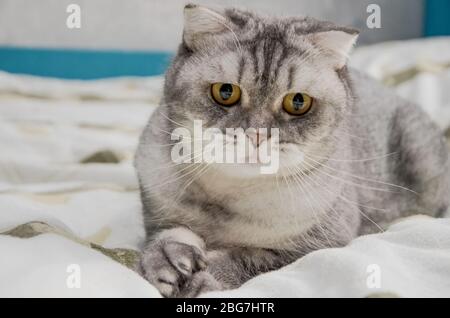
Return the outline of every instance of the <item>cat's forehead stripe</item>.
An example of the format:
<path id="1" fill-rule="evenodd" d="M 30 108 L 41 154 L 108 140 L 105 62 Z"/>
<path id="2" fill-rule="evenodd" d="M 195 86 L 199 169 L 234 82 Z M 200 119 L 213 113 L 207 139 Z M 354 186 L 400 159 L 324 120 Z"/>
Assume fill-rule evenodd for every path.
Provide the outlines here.
<path id="1" fill-rule="evenodd" d="M 240 83 L 242 79 L 243 74 L 245 65 L 245 58 L 246 57 L 242 56 L 239 62 L 238 77 L 237 83 Z"/>
<path id="2" fill-rule="evenodd" d="M 248 52 L 247 59 L 250 59 L 253 68 L 251 69 L 253 81 L 259 84 L 260 97 L 263 98 L 271 94 L 271 84 L 280 83 L 280 82 L 287 83 L 287 87 L 282 85 L 288 89 L 292 87 L 296 68 L 284 64 L 286 64 L 294 53 L 292 48 L 286 44 L 286 42 L 272 37 L 264 38 L 257 35 L 253 41 L 248 41 L 244 46 Z M 239 70 L 239 80 L 242 80 L 242 72 L 245 72 L 246 67 Z M 281 71 L 284 69 L 289 71 Z"/>
<path id="3" fill-rule="evenodd" d="M 294 75 L 296 71 L 296 67 L 295 66 L 291 66 L 289 67 L 288 76 L 288 81 L 287 90 L 288 90 L 292 89 L 293 85 L 294 77 Z"/>

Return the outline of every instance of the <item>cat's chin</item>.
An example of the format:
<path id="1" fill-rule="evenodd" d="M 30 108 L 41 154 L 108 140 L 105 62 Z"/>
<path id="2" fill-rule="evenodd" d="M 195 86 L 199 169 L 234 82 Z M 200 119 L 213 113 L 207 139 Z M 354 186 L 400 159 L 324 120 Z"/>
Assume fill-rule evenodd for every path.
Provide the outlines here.
<path id="1" fill-rule="evenodd" d="M 270 177 L 271 175 L 275 176 L 276 172 L 273 174 L 267 173 L 263 173 L 262 167 L 263 169 L 264 165 L 260 164 L 252 164 L 246 163 L 244 164 L 213 164 L 211 167 L 216 173 L 225 177 L 236 179 L 251 179 L 265 177 Z"/>
<path id="2" fill-rule="evenodd" d="M 270 165 L 258 163 L 228 164 L 218 164 L 216 163 L 210 164 L 210 171 L 213 171 L 215 175 L 233 179 L 240 179 L 245 180 L 262 178 L 267 179 L 279 177 L 288 177 L 292 175 L 292 173 L 299 173 L 300 169 L 304 171 L 303 160 L 298 157 L 287 160 L 288 164 L 282 159 L 287 159 L 282 156 L 281 163 L 272 164 Z"/>
<path id="3" fill-rule="evenodd" d="M 245 180 L 258 179 L 267 179 L 281 177 L 287 177 L 291 175 L 290 170 L 281 167 L 278 169 L 271 171 L 271 169 L 266 169 L 269 167 L 259 164 L 213 164 L 209 167 L 212 174 L 220 178 L 235 179 Z M 261 169 L 265 166 L 265 170 Z"/>

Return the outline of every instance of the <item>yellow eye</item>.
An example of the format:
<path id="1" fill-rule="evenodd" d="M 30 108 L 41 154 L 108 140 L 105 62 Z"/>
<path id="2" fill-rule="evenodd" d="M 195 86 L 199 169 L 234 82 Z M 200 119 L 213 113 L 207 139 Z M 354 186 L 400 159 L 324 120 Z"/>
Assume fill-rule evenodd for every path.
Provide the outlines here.
<path id="1" fill-rule="evenodd" d="M 302 93 L 292 93 L 285 96 L 283 100 L 283 107 L 286 112 L 292 115 L 296 116 L 300 116 L 306 114 L 311 108 L 313 100 L 309 95 Z"/>
<path id="2" fill-rule="evenodd" d="M 211 85 L 211 94 L 214 100 L 219 104 L 223 106 L 232 106 L 239 102 L 241 95 L 241 91 L 239 86 L 233 84 L 227 83 L 216 83 Z"/>

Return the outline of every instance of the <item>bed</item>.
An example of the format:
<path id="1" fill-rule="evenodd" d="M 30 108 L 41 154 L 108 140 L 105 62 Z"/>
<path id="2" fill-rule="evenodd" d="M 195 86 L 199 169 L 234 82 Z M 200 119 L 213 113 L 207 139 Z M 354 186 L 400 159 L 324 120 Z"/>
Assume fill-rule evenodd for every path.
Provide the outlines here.
<path id="1" fill-rule="evenodd" d="M 127 78 L 87 81 L 68 81 L 2 73 L 0 77 L 0 297 L 161 297 L 155 288 L 138 275 L 134 268 L 139 259 L 139 249 L 144 236 L 137 182 L 131 162 L 140 132 L 159 100 L 163 81 L 161 77 Z M 286 267 L 254 278 L 236 290 L 207 293 L 203 297 L 450 297 L 450 218 L 435 219 L 423 216 L 416 216 L 394 222 L 385 232 L 357 238 L 346 247 L 316 251 Z M 450 138 L 450 37 L 444 37 L 377 44 L 357 49 L 351 59 L 352 66 L 362 70 L 394 89 L 402 96 L 419 103 Z"/>

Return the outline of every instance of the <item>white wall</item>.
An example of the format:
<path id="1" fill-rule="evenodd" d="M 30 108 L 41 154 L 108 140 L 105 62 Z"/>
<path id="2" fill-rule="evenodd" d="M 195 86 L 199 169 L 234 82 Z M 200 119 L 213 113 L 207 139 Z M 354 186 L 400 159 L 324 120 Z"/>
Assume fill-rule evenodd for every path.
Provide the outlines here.
<path id="1" fill-rule="evenodd" d="M 187 1 L 183 0 L 0 0 L 0 45 L 10 45 L 52 47 L 133 49 L 156 49 L 171 50 L 175 49 L 180 39 L 182 27 L 182 8 Z M 287 15 L 310 15 L 336 21 L 343 24 L 362 27 L 361 42 L 374 42 L 382 40 L 407 38 L 421 36 L 422 29 L 423 0 L 251 0 L 202 0 L 193 2 L 214 5 L 234 5 L 251 8 L 268 13 Z M 379 3 L 382 8 L 382 30 L 369 30 L 364 26 L 367 17 L 366 8 L 369 3 Z M 66 25 L 66 6 L 71 3 L 80 4 L 82 11 L 82 29 L 68 29 Z"/>

